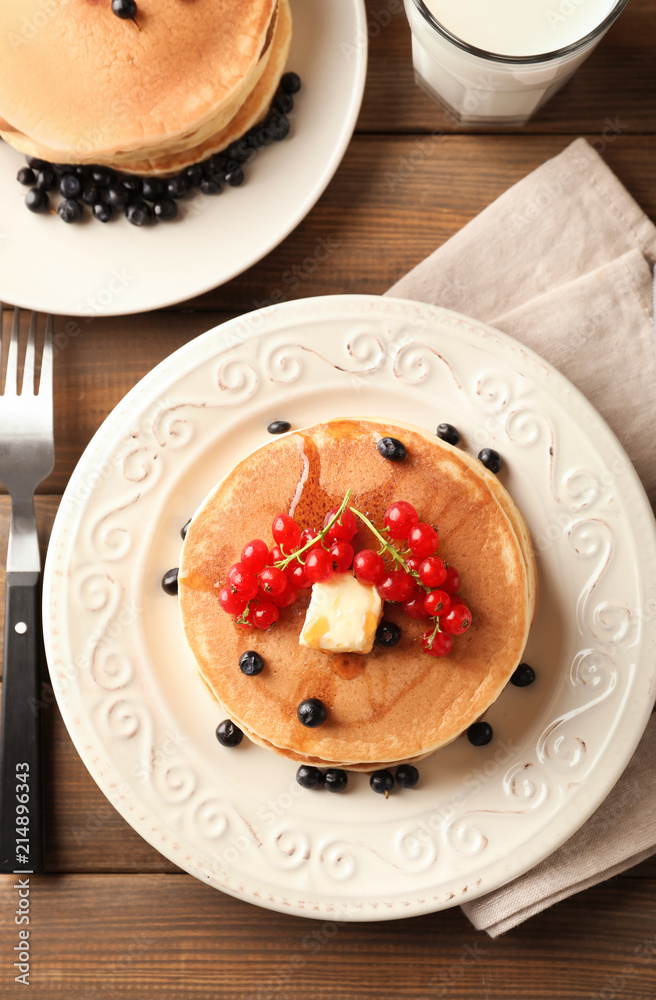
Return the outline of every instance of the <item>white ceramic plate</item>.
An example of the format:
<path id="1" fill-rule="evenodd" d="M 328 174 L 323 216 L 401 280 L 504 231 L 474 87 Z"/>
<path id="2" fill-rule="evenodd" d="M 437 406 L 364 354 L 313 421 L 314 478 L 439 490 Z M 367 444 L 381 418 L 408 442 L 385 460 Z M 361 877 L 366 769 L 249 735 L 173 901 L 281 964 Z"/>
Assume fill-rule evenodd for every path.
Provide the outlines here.
<path id="1" fill-rule="evenodd" d="M 656 625 L 656 544 L 653 515 L 633 468 L 600 416 L 560 374 L 514 341 L 472 320 L 423 304 L 373 297 L 346 296 L 299 301 L 248 315 L 202 335 L 162 363 L 127 395 L 90 442 L 65 493 L 51 539 L 44 585 L 45 632 L 51 674 L 64 719 L 83 760 L 108 798 L 141 835 L 175 863 L 213 886 L 264 906 L 298 914 L 349 919 L 385 919 L 435 910 L 484 894 L 530 868 L 564 842 L 601 802 L 625 767 L 647 722 L 653 698 Z M 370 791 L 366 775 L 354 775 L 344 795 L 305 791 L 295 783 L 295 765 L 247 742 L 232 751 L 218 746 L 213 732 L 222 715 L 197 674 L 179 624 L 176 602 L 159 588 L 163 572 L 179 563 L 180 529 L 210 488 L 244 455 L 270 438 L 265 427 L 278 417 L 298 428 L 334 416 L 366 416 L 405 420 L 431 430 L 444 420 L 457 425 L 470 452 L 493 445 L 505 458 L 501 477 L 528 521 L 539 565 L 540 604 L 525 657 L 537 671 L 536 683 L 522 690 L 510 685 L 487 714 L 495 735 L 488 747 L 475 748 L 463 737 L 420 764 L 421 786 L 395 792 L 388 801 Z"/>
<path id="2" fill-rule="evenodd" d="M 324 191 L 341 160 L 353 132 L 364 89 L 367 55 L 366 15 L 363 0 L 292 0 L 294 30 L 288 66 L 301 75 L 303 87 L 295 100 L 290 137 L 267 148 L 245 167 L 246 181 L 240 189 L 225 189 L 219 197 L 196 196 L 179 204 L 183 214 L 173 223 L 137 229 L 121 218 L 104 226 L 85 212 L 85 223 L 67 226 L 57 215 L 45 216 L 28 212 L 24 204 L 25 189 L 15 180 L 17 170 L 25 164 L 22 156 L 0 140 L 0 301 L 56 314 L 92 316 L 128 314 L 168 306 L 208 291 L 246 270 L 278 245 L 306 215 Z"/>

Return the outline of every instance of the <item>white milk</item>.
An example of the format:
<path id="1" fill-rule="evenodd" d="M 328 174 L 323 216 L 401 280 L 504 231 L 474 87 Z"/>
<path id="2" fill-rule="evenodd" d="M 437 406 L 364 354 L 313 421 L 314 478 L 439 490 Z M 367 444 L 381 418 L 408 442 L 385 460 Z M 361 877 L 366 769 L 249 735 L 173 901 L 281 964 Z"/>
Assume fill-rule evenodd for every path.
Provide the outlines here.
<path id="1" fill-rule="evenodd" d="M 427 7 L 439 22 L 453 34 L 470 45 L 494 54 L 525 56 L 554 51 L 577 42 L 595 29 L 608 15 L 615 5 L 615 0 L 425 0 Z"/>
<path id="2" fill-rule="evenodd" d="M 413 60 L 417 82 L 464 122 L 483 123 L 522 124 L 563 85 L 604 34 L 596 29 L 612 14 L 618 15 L 628 0 L 463 0 L 425 0 L 426 11 L 422 13 L 420 0 L 403 0 L 413 36 Z M 444 36 L 430 21 L 430 14 L 463 45 Z M 543 56 L 570 46 L 574 49 L 566 54 Z M 480 48 L 486 54 L 478 57 L 468 47 Z M 597 32 L 592 39 L 582 42 L 591 32 Z"/>

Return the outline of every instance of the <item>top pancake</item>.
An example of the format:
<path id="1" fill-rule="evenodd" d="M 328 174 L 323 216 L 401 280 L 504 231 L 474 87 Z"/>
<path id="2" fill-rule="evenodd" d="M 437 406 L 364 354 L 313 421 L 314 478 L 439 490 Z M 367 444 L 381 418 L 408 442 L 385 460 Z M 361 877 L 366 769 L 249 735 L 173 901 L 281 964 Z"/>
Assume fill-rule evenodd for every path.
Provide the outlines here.
<path id="1" fill-rule="evenodd" d="M 274 440 L 244 459 L 217 487 L 192 519 L 182 551 L 179 579 L 180 608 L 185 632 L 201 674 L 229 716 L 256 740 L 294 758 L 350 766 L 394 762 L 424 755 L 451 741 L 486 710 L 505 685 L 522 656 L 535 604 L 533 555 L 503 508 L 505 504 L 518 526 L 523 523 L 513 503 L 494 476 L 462 452 L 416 428 L 380 420 L 334 420 Z M 385 604 L 385 619 L 397 621 L 403 630 L 400 644 L 388 649 L 375 645 L 371 654 L 330 654 L 300 646 L 298 640 L 310 594 L 302 591 L 296 604 L 282 612 L 279 622 L 267 632 L 242 630 L 219 608 L 217 596 L 230 565 L 238 560 L 242 546 L 256 536 L 271 542 L 271 520 L 280 511 L 290 511 L 301 526 L 321 527 L 326 510 L 338 506 L 348 488 L 353 489 L 352 504 L 380 526 L 388 504 L 403 498 L 416 506 L 420 519 L 440 527 L 440 555 L 462 573 L 461 595 L 472 611 L 473 623 L 468 633 L 455 639 L 449 656 L 435 659 L 422 651 L 420 639 L 428 624 L 408 619 L 397 605 Z M 328 708 L 328 720 L 318 729 L 305 729 L 295 716 L 298 703 L 309 697 L 320 698 Z M 376 441 L 388 435 L 402 439 L 409 453 L 404 463 L 387 462 L 377 451 Z M 258 650 L 267 665 L 260 675 L 248 678 L 239 671 L 238 658 L 245 649 Z M 353 542 L 356 549 L 371 545 L 370 533 L 363 526 Z"/>
<path id="2" fill-rule="evenodd" d="M 50 0 L 46 6 L 39 0 L 2 0 L 0 7 L 0 116 L 10 128 L 0 127 L 10 142 L 12 131 L 24 134 L 42 147 L 60 151 L 61 163 L 86 154 L 136 150 L 158 145 L 216 118 L 222 108 L 236 110 L 256 82 L 259 61 L 266 49 L 278 0 L 138 0 L 137 25 L 112 14 L 110 0 Z"/>

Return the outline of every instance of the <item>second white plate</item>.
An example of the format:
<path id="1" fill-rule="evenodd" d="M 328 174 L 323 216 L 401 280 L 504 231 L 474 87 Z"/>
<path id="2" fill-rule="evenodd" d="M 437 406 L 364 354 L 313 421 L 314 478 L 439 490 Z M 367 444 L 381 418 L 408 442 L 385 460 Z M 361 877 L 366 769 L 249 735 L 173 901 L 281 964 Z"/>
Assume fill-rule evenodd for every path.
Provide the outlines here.
<path id="1" fill-rule="evenodd" d="M 218 197 L 196 196 L 180 203 L 181 216 L 172 223 L 137 229 L 122 218 L 103 225 L 86 213 L 86 222 L 68 226 L 56 215 L 31 214 L 23 204 L 26 190 L 14 179 L 25 158 L 0 140 L 0 301 L 55 314 L 91 317 L 134 313 L 164 307 L 204 293 L 243 272 L 277 246 L 305 216 L 324 191 L 341 160 L 353 132 L 364 89 L 367 57 L 366 17 L 363 0 L 291 0 L 294 25 L 288 67 L 300 74 L 304 86 L 296 97 L 290 137 L 267 148 L 245 167 L 246 181 L 239 189 L 226 188 Z M 316 247 L 323 260 L 327 249 Z"/>
<path id="2" fill-rule="evenodd" d="M 384 298 L 344 296 L 294 302 L 232 321 L 191 342 L 156 368 L 120 404 L 93 438 L 66 490 L 52 534 L 44 584 L 45 634 L 52 679 L 65 722 L 83 760 L 109 799 L 138 832 L 175 863 L 217 888 L 283 912 L 348 919 L 384 919 L 436 910 L 478 896 L 521 874 L 561 845 L 602 801 L 624 769 L 649 718 L 656 667 L 656 538 L 652 511 L 627 457 L 598 414 L 561 375 L 513 340 L 477 322 L 427 305 Z M 219 747 L 213 732 L 222 715 L 200 679 L 183 637 L 176 602 L 159 587 L 163 572 L 179 563 L 180 529 L 208 491 L 244 455 L 267 440 L 267 423 L 281 417 L 300 427 L 334 416 L 368 416 L 409 421 L 430 430 L 445 419 L 462 430 L 464 447 L 475 453 L 485 445 L 498 448 L 505 462 L 501 477 L 529 524 L 539 568 L 539 606 L 526 654 L 538 677 L 530 688 L 508 687 L 486 715 L 495 733 L 490 745 L 475 749 L 464 736 L 420 764 L 421 784 L 414 790 L 396 790 L 388 801 L 370 791 L 366 775 L 352 775 L 345 795 L 304 791 L 295 781 L 295 765 L 245 741 L 235 751 Z"/>

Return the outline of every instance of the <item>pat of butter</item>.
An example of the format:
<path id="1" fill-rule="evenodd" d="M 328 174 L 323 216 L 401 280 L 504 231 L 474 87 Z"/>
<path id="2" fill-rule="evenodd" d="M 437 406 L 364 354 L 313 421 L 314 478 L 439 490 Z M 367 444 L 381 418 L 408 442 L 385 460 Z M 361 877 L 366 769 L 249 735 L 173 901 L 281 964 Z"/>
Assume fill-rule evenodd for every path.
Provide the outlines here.
<path id="1" fill-rule="evenodd" d="M 383 601 L 373 586 L 360 583 L 350 572 L 335 574 L 326 582 L 313 584 L 311 600 L 299 640 L 301 645 L 328 652 L 350 652 L 367 653 L 371 651 L 377 627 L 382 616 Z"/>

